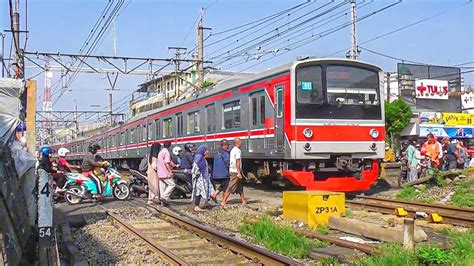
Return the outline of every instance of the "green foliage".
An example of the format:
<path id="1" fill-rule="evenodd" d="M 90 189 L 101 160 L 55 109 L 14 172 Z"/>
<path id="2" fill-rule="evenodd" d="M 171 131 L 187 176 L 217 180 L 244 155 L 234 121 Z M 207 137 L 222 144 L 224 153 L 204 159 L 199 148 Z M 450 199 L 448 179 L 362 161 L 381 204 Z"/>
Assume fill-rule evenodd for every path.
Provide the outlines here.
<path id="1" fill-rule="evenodd" d="M 381 251 L 376 255 L 362 259 L 361 261 L 355 263 L 355 265 L 380 266 L 391 266 L 412 265 L 417 265 L 417 260 L 415 255 L 411 252 L 404 249 L 401 245 L 397 244 L 383 244 L 381 247 Z"/>
<path id="2" fill-rule="evenodd" d="M 291 227 L 275 224 L 269 217 L 265 217 L 257 223 L 244 223 L 241 227 L 240 231 L 244 234 L 252 237 L 254 241 L 273 251 L 289 256 L 299 258 L 303 258 L 307 257 L 311 248 L 321 247 L 325 247 L 329 244 L 321 241 L 313 241 L 307 238 L 295 234 Z"/>
<path id="3" fill-rule="evenodd" d="M 346 217 L 352 217 L 353 215 L 352 211 L 350 209 L 346 209 L 344 215 Z"/>
<path id="4" fill-rule="evenodd" d="M 318 227 L 317 226 L 316 231 L 320 234 L 326 235 L 329 234 L 329 230 L 330 231 L 327 227 L 320 226 L 322 227 Z"/>
<path id="5" fill-rule="evenodd" d="M 442 250 L 436 247 L 426 247 L 420 246 L 422 247 L 419 247 L 416 254 L 418 259 L 421 263 L 432 265 L 445 265 L 450 263 L 453 259 L 452 254 L 448 252 Z"/>
<path id="6" fill-rule="evenodd" d="M 474 207 L 474 179 L 469 179 L 471 180 L 464 180 L 458 183 L 457 183 L 455 188 L 454 193 L 451 199 L 451 203 L 458 206 Z"/>
<path id="7" fill-rule="evenodd" d="M 444 233 L 451 239 L 450 248 L 451 255 L 453 260 L 451 264 L 456 265 L 474 265 L 474 230 L 471 230 L 465 233 L 460 232 L 452 230 L 445 230 Z"/>
<path id="8" fill-rule="evenodd" d="M 390 135 L 399 136 L 402 130 L 407 127 L 409 123 L 412 116 L 412 113 L 410 108 L 405 101 L 399 99 L 390 103 L 386 102 L 385 104 L 385 108 L 386 130 Z"/>
<path id="9" fill-rule="evenodd" d="M 396 198 L 402 200 L 412 200 L 420 196 L 421 193 L 418 191 L 412 186 L 405 186 L 401 191 L 396 194 Z"/>
<path id="10" fill-rule="evenodd" d="M 202 88 L 205 88 L 213 85 L 214 83 L 210 81 L 206 80 L 200 84 L 201 89 Z"/>
<path id="11" fill-rule="evenodd" d="M 447 185 L 446 178 L 446 173 L 438 171 L 437 171 L 434 176 L 434 179 L 437 186 L 443 187 Z"/>

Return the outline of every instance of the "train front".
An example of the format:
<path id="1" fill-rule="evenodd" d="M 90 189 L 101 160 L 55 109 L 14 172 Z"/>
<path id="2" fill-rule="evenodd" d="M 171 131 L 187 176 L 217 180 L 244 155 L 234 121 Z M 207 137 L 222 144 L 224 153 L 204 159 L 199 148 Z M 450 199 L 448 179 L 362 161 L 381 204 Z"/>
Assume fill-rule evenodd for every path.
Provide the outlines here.
<path id="1" fill-rule="evenodd" d="M 308 60 L 296 62 L 292 70 L 290 103 L 291 109 L 291 121 L 287 122 L 286 132 L 291 150 L 291 160 L 285 167 L 283 174 L 294 184 L 305 187 L 309 190 L 353 191 L 369 190 L 379 176 L 379 161 L 384 155 L 385 126 L 384 117 L 383 76 L 381 69 L 373 65 L 353 60 L 337 59 L 331 60 Z"/>

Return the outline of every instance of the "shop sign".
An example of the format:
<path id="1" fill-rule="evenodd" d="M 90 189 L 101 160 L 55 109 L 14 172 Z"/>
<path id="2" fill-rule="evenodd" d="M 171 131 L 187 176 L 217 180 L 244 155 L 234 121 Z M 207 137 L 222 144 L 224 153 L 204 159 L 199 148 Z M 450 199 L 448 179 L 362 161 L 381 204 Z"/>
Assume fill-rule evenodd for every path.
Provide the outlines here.
<path id="1" fill-rule="evenodd" d="M 464 110 L 470 111 L 474 111 L 474 93 L 472 92 L 468 92 L 470 93 L 465 93 L 461 95 L 461 108 Z"/>
<path id="2" fill-rule="evenodd" d="M 415 84 L 416 98 L 423 99 L 434 99 L 447 100 L 449 91 L 448 81 L 443 80 L 422 79 L 418 80 L 415 80 Z"/>
<path id="3" fill-rule="evenodd" d="M 474 115 L 470 114 L 460 113 L 451 113 L 431 112 L 421 112 L 420 115 L 420 119 L 419 124 L 432 124 L 452 126 L 461 126 L 474 125 Z"/>
<path id="4" fill-rule="evenodd" d="M 420 132 L 419 136 L 421 137 L 425 137 L 430 133 L 438 137 L 460 138 L 472 138 L 473 136 L 473 130 L 472 128 L 468 128 L 442 127 L 420 127 Z"/>

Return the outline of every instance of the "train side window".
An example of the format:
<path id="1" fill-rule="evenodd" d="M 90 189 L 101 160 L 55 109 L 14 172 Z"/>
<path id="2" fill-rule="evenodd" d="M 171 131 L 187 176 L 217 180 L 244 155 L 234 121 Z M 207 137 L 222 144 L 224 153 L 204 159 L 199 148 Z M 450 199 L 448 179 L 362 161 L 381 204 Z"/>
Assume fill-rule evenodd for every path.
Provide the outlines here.
<path id="1" fill-rule="evenodd" d="M 121 146 L 125 143 L 125 132 L 122 132 L 120 138 L 119 137 L 119 142 Z"/>
<path id="2" fill-rule="evenodd" d="M 241 116 L 240 109 L 240 100 L 238 100 L 233 102 L 227 103 L 223 105 L 223 118 L 224 122 L 223 129 L 239 128 L 241 120 L 240 121 Z"/>
<path id="3" fill-rule="evenodd" d="M 283 85 L 280 85 L 276 87 L 276 92 L 277 112 L 277 117 L 279 117 L 279 118 L 283 116 L 283 108 L 284 102 L 283 87 L 284 89 Z"/>
<path id="4" fill-rule="evenodd" d="M 172 118 L 166 118 L 168 119 L 164 119 L 163 124 L 163 137 L 171 137 L 172 135 L 172 128 L 173 130 L 172 123 Z"/>
<path id="5" fill-rule="evenodd" d="M 206 106 L 206 119 L 207 129 L 207 133 L 214 132 L 215 132 L 216 126 L 216 118 L 215 105 L 214 104 Z"/>
<path id="6" fill-rule="evenodd" d="M 144 124 L 142 127 L 142 140 L 143 142 L 147 141 L 147 137 L 148 133 L 147 128 L 147 124 Z"/>
<path id="7" fill-rule="evenodd" d="M 195 111 L 195 112 L 188 113 L 187 128 L 187 130 L 188 134 L 197 133 L 200 131 L 199 124 L 200 126 L 199 115 L 199 111 Z"/>
<path id="8" fill-rule="evenodd" d="M 253 97 L 251 99 L 251 104 L 252 120 L 252 125 L 255 126 L 257 125 L 258 121 L 257 104 L 257 98 Z"/>
<path id="9" fill-rule="evenodd" d="M 260 98 L 260 125 L 264 125 L 265 123 L 265 95 L 261 95 Z"/>
<path id="10" fill-rule="evenodd" d="M 135 143 L 139 143 L 140 141 L 141 136 L 142 132 L 142 128 L 141 126 L 137 126 L 136 128 L 136 132 L 134 140 Z"/>
<path id="11" fill-rule="evenodd" d="M 148 125 L 148 140 L 152 140 L 153 133 L 153 129 L 151 121 Z"/>
<path id="12" fill-rule="evenodd" d="M 184 121 L 183 121 L 184 119 L 182 113 L 178 113 L 177 116 L 177 136 L 182 136 L 184 133 Z"/>
<path id="13" fill-rule="evenodd" d="M 155 134 L 156 138 L 154 139 L 158 139 L 162 138 L 160 136 L 160 123 L 159 119 L 156 119 L 155 122 L 155 132 L 156 132 Z"/>

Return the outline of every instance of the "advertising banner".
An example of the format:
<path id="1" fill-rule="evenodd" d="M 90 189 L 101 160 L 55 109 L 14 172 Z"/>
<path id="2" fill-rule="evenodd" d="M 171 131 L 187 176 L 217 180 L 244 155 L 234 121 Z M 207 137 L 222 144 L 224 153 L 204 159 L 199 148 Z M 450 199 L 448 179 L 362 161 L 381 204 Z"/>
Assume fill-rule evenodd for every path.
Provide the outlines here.
<path id="1" fill-rule="evenodd" d="M 461 108 L 469 113 L 474 113 L 474 92 L 470 92 L 461 95 Z"/>
<path id="2" fill-rule="evenodd" d="M 444 80 L 423 79 L 415 80 L 415 84 L 416 98 L 425 99 L 434 99 L 447 100 L 449 99 L 448 95 L 449 89 L 448 81 Z"/>
<path id="3" fill-rule="evenodd" d="M 420 119 L 419 123 L 422 124 L 447 125 L 445 126 L 465 126 L 474 125 L 474 115 L 470 114 L 460 113 L 452 113 L 430 112 L 421 112 L 420 115 Z"/>
<path id="4" fill-rule="evenodd" d="M 473 136 L 473 129 L 471 128 L 464 128 L 444 127 L 446 128 L 440 127 L 420 127 L 420 137 L 425 137 L 428 135 L 427 134 L 431 133 L 438 137 L 460 138 L 472 138 Z"/>

